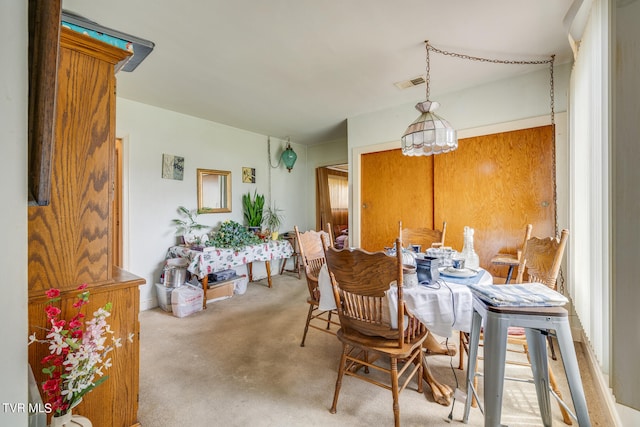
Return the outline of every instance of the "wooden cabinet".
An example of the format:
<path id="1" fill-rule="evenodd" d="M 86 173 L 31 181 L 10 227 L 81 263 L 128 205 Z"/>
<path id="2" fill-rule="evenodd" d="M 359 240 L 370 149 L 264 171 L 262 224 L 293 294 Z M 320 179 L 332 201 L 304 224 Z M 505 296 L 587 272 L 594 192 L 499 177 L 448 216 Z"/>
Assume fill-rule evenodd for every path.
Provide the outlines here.
<path id="1" fill-rule="evenodd" d="M 494 276 L 506 277 L 508 267 L 492 265 L 490 259 L 499 252 L 515 253 L 521 244 L 527 223 L 533 224 L 533 236 L 552 236 L 555 228 L 554 164 L 553 126 L 538 127 L 482 136 L 461 140 L 458 149 L 450 153 L 426 157 L 413 157 L 403 156 L 400 149 L 364 154 L 361 160 L 362 181 L 361 246 L 370 251 L 381 250 L 386 246 L 391 246 L 398 233 L 398 221 L 402 220 L 405 227 L 439 228 L 443 221 L 447 222 L 445 245 L 461 251 L 463 247 L 463 227 L 469 226 L 475 229 L 474 248 L 480 258 L 480 264 Z"/>
<path id="2" fill-rule="evenodd" d="M 113 302 L 112 316 L 108 319 L 116 337 L 121 337 L 126 344 L 112 352 L 113 365 L 107 372 L 109 379 L 86 396 L 76 411 L 92 420 L 94 427 L 128 426 L 137 425 L 139 351 L 139 286 L 144 280 L 113 266 L 112 242 L 113 238 L 112 205 L 114 178 L 115 140 L 115 66 L 130 53 L 62 27 L 58 63 L 54 145 L 51 167 L 51 193 L 49 206 L 32 206 L 28 207 L 29 327 L 31 332 L 47 325 L 43 309 L 47 301 L 45 290 L 56 287 L 62 291 L 60 308 L 72 315 L 71 304 L 75 299 L 79 284 L 88 283 L 91 301 L 86 308 L 87 317 L 107 302 Z M 29 359 L 39 384 L 44 378 L 39 360 L 48 352 L 44 346 L 32 345 L 29 349 Z"/>

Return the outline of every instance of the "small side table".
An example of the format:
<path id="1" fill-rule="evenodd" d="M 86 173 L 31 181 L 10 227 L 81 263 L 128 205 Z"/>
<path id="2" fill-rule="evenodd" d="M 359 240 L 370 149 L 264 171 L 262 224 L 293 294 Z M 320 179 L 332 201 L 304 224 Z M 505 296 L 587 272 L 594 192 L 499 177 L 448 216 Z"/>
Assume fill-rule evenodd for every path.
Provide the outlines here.
<path id="1" fill-rule="evenodd" d="M 505 284 L 509 283 L 512 277 L 513 269 L 519 265 L 519 260 L 517 255 L 511 254 L 498 254 L 493 258 L 491 259 L 491 263 L 497 265 L 503 265 L 508 266 L 508 271 L 506 279 Z"/>
<path id="2" fill-rule="evenodd" d="M 302 278 L 301 277 L 300 266 L 300 255 L 299 248 L 296 237 L 294 232 L 285 232 L 282 236 L 286 241 L 287 239 L 293 248 L 293 253 L 289 258 L 283 259 L 280 270 L 280 274 L 282 275 L 284 271 L 292 272 L 297 274 L 298 279 Z M 293 259 L 294 265 L 292 269 L 285 269 L 286 263 L 288 259 Z"/>

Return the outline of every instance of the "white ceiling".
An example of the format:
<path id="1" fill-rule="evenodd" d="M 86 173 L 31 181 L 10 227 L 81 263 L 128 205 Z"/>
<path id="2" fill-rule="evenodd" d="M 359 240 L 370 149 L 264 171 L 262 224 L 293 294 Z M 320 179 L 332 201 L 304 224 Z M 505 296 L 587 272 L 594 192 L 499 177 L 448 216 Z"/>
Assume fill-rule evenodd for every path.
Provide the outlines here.
<path id="1" fill-rule="evenodd" d="M 290 137 L 294 143 L 313 144 L 345 137 L 347 117 L 424 100 L 425 85 L 399 90 L 393 83 L 425 74 L 425 39 L 439 49 L 495 59 L 523 60 L 546 59 L 555 53 L 557 65 L 571 61 L 571 50 L 562 22 L 572 0 L 188 0 L 111 0 L 107 1 L 63 0 L 63 7 L 107 27 L 155 42 L 156 48 L 132 73 L 118 73 L 118 96 L 278 138 Z M 431 99 L 437 100 L 437 95 L 546 67 L 483 63 L 444 56 L 431 52 Z"/>

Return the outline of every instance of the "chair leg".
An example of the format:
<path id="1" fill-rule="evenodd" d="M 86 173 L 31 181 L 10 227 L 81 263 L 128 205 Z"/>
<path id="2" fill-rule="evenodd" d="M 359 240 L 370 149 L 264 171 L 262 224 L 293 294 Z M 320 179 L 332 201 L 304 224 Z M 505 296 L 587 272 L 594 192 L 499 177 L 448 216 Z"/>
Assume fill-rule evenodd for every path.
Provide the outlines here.
<path id="1" fill-rule="evenodd" d="M 344 372 L 346 368 L 347 356 L 349 350 L 347 345 L 343 344 L 343 350 L 340 362 L 338 374 L 336 382 L 333 401 L 332 406 L 329 413 L 335 414 L 337 410 L 337 403 L 339 394 L 341 387 L 342 379 L 344 375 Z"/>
<path id="2" fill-rule="evenodd" d="M 397 358 L 391 358 L 391 377 L 393 400 L 393 405 L 394 419 L 395 427 L 400 427 L 399 395 L 398 376 L 397 362 Z"/>
<path id="3" fill-rule="evenodd" d="M 332 311 L 329 311 L 328 314 L 328 318 L 327 325 L 326 329 L 328 330 L 330 329 L 331 321 Z"/>
<path id="4" fill-rule="evenodd" d="M 417 356 L 419 365 L 418 370 L 418 380 L 417 378 L 418 384 L 418 393 L 422 393 L 423 391 L 423 375 L 425 368 L 425 359 L 424 361 L 425 356 L 423 353 L 421 348 L 418 349 L 419 354 Z"/>
<path id="5" fill-rule="evenodd" d="M 305 342 L 311 319 L 314 308 L 315 307 L 311 304 L 310 304 L 307 318 L 302 339 L 300 346 L 304 347 Z"/>
<path id="6" fill-rule="evenodd" d="M 547 339 L 551 355 L 552 360 L 557 360 L 557 356 L 556 356 L 553 342 L 552 335 L 547 335 Z"/>
<path id="7" fill-rule="evenodd" d="M 464 367 L 464 355 L 466 347 L 465 342 L 466 339 L 465 332 L 460 331 L 459 334 L 459 364 L 458 369 L 463 371 Z"/>

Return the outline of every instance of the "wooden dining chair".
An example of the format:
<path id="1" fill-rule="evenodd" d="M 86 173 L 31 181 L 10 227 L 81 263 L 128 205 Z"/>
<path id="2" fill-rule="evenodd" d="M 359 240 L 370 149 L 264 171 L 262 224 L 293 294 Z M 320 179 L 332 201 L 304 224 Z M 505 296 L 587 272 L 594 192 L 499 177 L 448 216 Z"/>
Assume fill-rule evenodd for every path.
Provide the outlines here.
<path id="1" fill-rule="evenodd" d="M 536 282 L 541 283 L 556 291 L 556 283 L 569 234 L 569 230 L 563 229 L 559 239 L 554 237 L 541 238 L 531 237 L 525 242 L 519 264 L 516 284 Z M 523 354 L 529 359 L 528 346 L 524 328 L 516 327 L 509 327 L 507 334 L 508 351 Z M 568 425 L 572 424 L 571 417 L 563 405 L 562 396 L 552 369 L 549 364 L 549 383 L 556 396 L 564 422 Z M 530 366 L 530 363 L 507 358 L 506 363 L 523 366 Z M 474 380 L 474 384 L 477 388 L 477 376 Z M 482 332 L 480 338 L 482 341 Z"/>
<path id="2" fill-rule="evenodd" d="M 399 224 L 400 232 L 400 237 L 405 246 L 410 245 L 421 245 L 422 252 L 426 252 L 427 249 L 433 246 L 444 246 L 447 225 L 446 221 L 443 221 L 442 230 L 426 228 L 403 228 L 401 220 Z"/>
<path id="3" fill-rule="evenodd" d="M 344 375 L 351 376 L 392 391 L 395 427 L 400 425 L 399 395 L 415 376 L 418 392 L 422 392 L 422 379 L 424 367 L 424 359 L 422 355 L 422 345 L 428 334 L 426 327 L 405 311 L 403 299 L 403 267 L 401 250 L 394 257 L 381 252 L 370 253 L 362 249 L 338 249 L 325 246 L 325 255 L 337 305 L 337 310 L 341 325 L 337 335 L 343 346 L 332 406 L 329 412 L 336 413 L 339 395 Z M 386 294 L 390 291 L 393 281 L 397 287 L 397 300 L 394 306 L 397 313 L 396 326 L 392 325 L 389 302 Z M 385 381 L 372 378 L 368 375 L 370 369 L 389 374 L 389 380 Z M 399 239 L 395 242 L 399 247 L 401 243 Z"/>
<path id="4" fill-rule="evenodd" d="M 300 346 L 304 347 L 307 334 L 310 327 L 315 329 L 334 334 L 340 324 L 336 320 L 338 314 L 331 310 L 327 311 L 319 309 L 320 296 L 320 292 L 318 284 L 318 275 L 321 268 L 325 263 L 323 244 L 332 245 L 329 234 L 324 231 L 319 231 L 311 230 L 301 233 L 298 227 L 294 225 L 294 230 L 299 250 L 302 265 L 303 265 L 308 288 L 309 295 L 307 301 L 309 308 L 302 339 Z M 335 330 L 330 329 L 332 324 L 336 326 Z"/>

